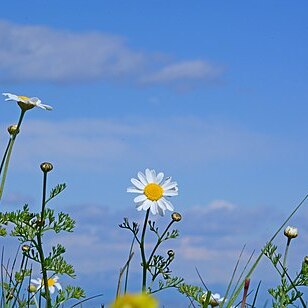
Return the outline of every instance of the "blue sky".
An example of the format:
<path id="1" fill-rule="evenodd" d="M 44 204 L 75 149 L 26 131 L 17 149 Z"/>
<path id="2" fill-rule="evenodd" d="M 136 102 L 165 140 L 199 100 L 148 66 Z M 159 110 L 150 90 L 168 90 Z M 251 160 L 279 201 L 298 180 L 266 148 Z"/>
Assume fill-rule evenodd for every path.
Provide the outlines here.
<path id="1" fill-rule="evenodd" d="M 128 208 L 135 216 L 132 196 L 126 193 L 130 178 L 148 166 L 171 176 L 179 182 L 180 195 L 173 200 L 177 210 L 192 218 L 201 210 L 205 223 L 210 212 L 216 209 L 217 221 L 213 221 L 211 241 L 220 243 L 216 250 L 223 250 L 228 233 L 234 227 L 240 232 L 226 253 L 233 261 L 243 244 L 251 242 L 251 249 L 259 249 L 283 219 L 307 192 L 307 125 L 308 99 L 307 84 L 308 24 L 306 16 L 308 5 L 304 0 L 292 5 L 287 1 L 256 2 L 180 1 L 113 1 L 57 1 L 35 1 L 25 2 L 12 0 L 1 4 L 0 17 L 0 91 L 40 97 L 44 103 L 53 105 L 54 111 L 32 110 L 26 114 L 22 132 L 18 138 L 4 196 L 4 208 L 10 208 L 26 202 L 38 207 L 41 180 L 38 166 L 43 160 L 52 161 L 55 167 L 50 179 L 50 186 L 65 181 L 69 187 L 56 202 L 61 208 L 75 212 L 77 224 L 87 210 L 94 215 L 108 210 L 113 218 L 107 221 L 114 230 Z M 207 255 L 203 229 L 193 231 L 193 226 L 185 226 L 186 235 L 178 247 L 187 258 L 179 260 L 179 265 L 192 264 L 189 279 L 193 279 L 195 263 L 202 262 L 191 257 L 197 254 L 187 248 L 205 245 L 200 254 Z M 2 131 L 17 119 L 19 110 L 13 103 L 6 103 L 0 104 L 0 123 Z M 302 226 L 302 244 L 308 241 L 308 232 L 305 220 L 308 211 L 304 207 L 293 223 Z M 111 257 L 97 222 L 91 229 L 102 250 L 107 249 L 106 257 Z M 86 248 L 87 227 L 75 233 Z M 208 253 L 206 259 L 210 268 L 215 268 L 217 255 Z M 216 280 L 211 278 L 209 282 L 223 288 L 226 278 Z M 249 227 L 254 229 L 250 237 L 240 235 Z M 99 275 L 103 278 L 107 270 L 101 268 Z M 90 279 L 90 273 L 84 273 L 86 282 Z M 221 226 L 221 219 L 231 227 Z M 3 147 L 6 141 L 2 136 L 0 142 Z M 235 214 L 242 215 L 239 223 Z M 253 220 L 256 215 L 262 223 Z M 81 256 L 74 261 L 82 263 Z"/>

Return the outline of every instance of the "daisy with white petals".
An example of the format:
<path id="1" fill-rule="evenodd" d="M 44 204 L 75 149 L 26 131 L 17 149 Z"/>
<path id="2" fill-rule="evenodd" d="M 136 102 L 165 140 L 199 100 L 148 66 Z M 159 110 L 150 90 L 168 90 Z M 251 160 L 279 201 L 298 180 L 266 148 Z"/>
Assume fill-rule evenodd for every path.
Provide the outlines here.
<path id="1" fill-rule="evenodd" d="M 133 199 L 136 204 L 136 209 L 139 211 L 143 210 L 147 211 L 149 208 L 153 215 L 157 214 L 164 215 L 166 210 L 174 211 L 173 204 L 164 197 L 170 197 L 178 195 L 178 188 L 176 182 L 171 181 L 171 177 L 167 177 L 163 182 L 164 174 L 161 172 L 156 174 L 155 170 L 146 169 L 144 175 L 142 172 L 138 172 L 138 179 L 132 178 L 131 181 L 134 186 L 127 189 L 127 192 L 136 193 L 141 194 Z"/>
<path id="2" fill-rule="evenodd" d="M 38 107 L 47 110 L 52 110 L 52 107 L 48 105 L 44 104 L 42 104 L 40 99 L 36 97 L 28 98 L 30 97 L 24 96 L 19 96 L 14 94 L 8 93 L 1 93 L 8 98 L 5 99 L 5 101 L 16 101 L 23 110 L 33 109 L 31 108 L 36 107 Z"/>
<path id="3" fill-rule="evenodd" d="M 48 279 L 48 288 L 50 293 L 53 294 L 55 291 L 55 286 L 59 292 L 62 288 L 61 284 L 57 282 L 59 278 L 57 275 L 53 276 L 53 277 Z M 38 278 L 39 279 L 31 279 L 31 283 L 32 283 L 38 286 L 38 289 L 42 288 L 43 290 L 44 288 L 44 281 L 43 283 L 42 279 Z"/>

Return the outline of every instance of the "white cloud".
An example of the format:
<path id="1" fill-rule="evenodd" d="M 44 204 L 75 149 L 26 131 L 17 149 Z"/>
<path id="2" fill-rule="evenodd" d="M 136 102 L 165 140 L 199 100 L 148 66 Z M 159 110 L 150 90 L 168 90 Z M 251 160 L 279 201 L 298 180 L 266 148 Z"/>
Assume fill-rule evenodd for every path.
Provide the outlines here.
<path id="1" fill-rule="evenodd" d="M 158 71 L 145 77 L 142 81 L 145 83 L 165 83 L 172 82 L 180 80 L 209 80 L 214 79 L 221 75 L 222 69 L 215 66 L 207 62 L 200 60 L 195 60 L 193 61 L 189 61 L 173 64 L 168 65 L 164 67 Z"/>
<path id="2" fill-rule="evenodd" d="M 222 209 L 226 206 L 218 206 L 219 209 L 206 213 L 200 212 L 201 206 L 188 208 L 183 214 L 183 220 L 179 223 L 172 226 L 180 230 L 180 237 L 163 243 L 158 253 L 164 255 L 169 248 L 175 250 L 175 259 L 170 268 L 174 274 L 185 278 L 187 283 L 202 285 L 195 271 L 196 266 L 203 277 L 208 289 L 218 285 L 222 287 L 220 293 L 225 291 L 243 245 L 247 243 L 247 247 L 242 256 L 237 274 L 242 270 L 252 251 L 256 249 L 255 256 L 259 254 L 260 250 L 275 230 L 282 222 L 285 215 L 279 211 L 275 213 L 264 207 L 252 208 L 248 206 L 233 205 L 230 212 Z M 46 253 L 50 244 L 62 243 L 66 248 L 65 259 L 76 268 L 77 275 L 83 278 L 77 283 L 86 289 L 87 294 L 95 292 L 106 294 L 107 290 L 111 290 L 113 296 L 115 291 L 119 270 L 126 261 L 132 237 L 130 232 L 119 228 L 118 224 L 122 222 L 122 217 L 130 217 L 130 221 L 138 221 L 142 223 L 143 215 L 130 207 L 114 212 L 110 209 L 99 205 L 81 204 L 67 208 L 64 212 L 70 213 L 77 223 L 75 233 L 63 233 L 46 237 L 44 242 Z M 289 255 L 289 269 L 293 273 L 299 268 L 306 252 L 304 243 L 307 239 L 307 214 L 297 215 L 292 223 L 299 227 L 300 233 L 297 239 L 292 243 Z M 252 277 L 252 284 L 256 284 L 261 278 L 264 293 L 264 283 L 269 283 L 272 287 L 277 277 L 275 270 L 269 266 L 269 262 L 264 257 L 264 261 L 259 264 L 255 273 Z M 139 289 L 141 280 L 140 271 L 140 256 L 137 244 L 131 267 L 129 290 Z M 2 241 L 5 246 L 5 260 L 15 253 L 17 245 L 12 245 L 12 240 L 6 239 Z M 168 224 L 170 217 L 149 217 L 156 220 L 161 231 Z M 285 245 L 285 238 L 282 231 L 274 242 L 278 245 L 279 252 L 283 252 Z M 233 204 L 226 200 L 214 201 L 202 206 L 206 208 L 213 208 L 213 204 Z M 263 232 L 266 226 L 274 227 L 271 232 Z M 146 241 L 148 242 L 149 236 L 147 232 Z M 153 242 L 148 245 L 153 246 Z"/>
<path id="3" fill-rule="evenodd" d="M 137 83 L 168 83 L 172 81 L 196 81 L 214 79 L 220 76 L 222 71 L 214 65 L 202 60 L 189 60 L 182 62 L 166 63 L 165 57 L 157 57 L 153 54 L 143 52 L 129 47 L 125 39 L 119 36 L 98 32 L 73 32 L 53 29 L 37 25 L 20 25 L 0 20 L 0 76 L 3 81 L 9 80 L 24 82 L 36 80 L 41 81 L 67 82 L 97 80 L 122 81 Z"/>
<path id="4" fill-rule="evenodd" d="M 273 142 L 269 137 L 222 124 L 207 123 L 197 118 L 172 118 L 165 120 L 136 119 L 123 121 L 98 119 L 82 119 L 53 122 L 43 121 L 29 121 L 24 124 L 15 144 L 14 156 L 20 168 L 31 166 L 39 161 L 48 159 L 66 168 L 75 167 L 94 170 L 98 170 L 105 166 L 116 166 L 125 160 L 127 164 L 151 165 L 153 161 L 165 164 L 172 162 L 179 165 L 192 166 L 213 161 L 230 160 L 250 160 L 259 159 L 270 155 L 273 148 Z M 229 207 L 220 203 L 215 205 Z"/>

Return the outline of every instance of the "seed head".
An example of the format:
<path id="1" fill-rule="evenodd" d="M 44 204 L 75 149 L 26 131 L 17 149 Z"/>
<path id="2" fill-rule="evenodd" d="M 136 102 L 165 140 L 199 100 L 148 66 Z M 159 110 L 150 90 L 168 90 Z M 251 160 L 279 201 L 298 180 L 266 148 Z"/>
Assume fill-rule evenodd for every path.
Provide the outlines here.
<path id="1" fill-rule="evenodd" d="M 15 123 L 14 125 L 10 125 L 7 129 L 10 135 L 17 135 L 19 133 L 19 129 L 17 129 L 17 125 Z"/>
<path id="2" fill-rule="evenodd" d="M 25 245 L 22 246 L 22 251 L 24 252 L 28 252 L 30 250 L 30 246 L 25 244 Z"/>
<path id="3" fill-rule="evenodd" d="M 170 251 L 169 249 L 167 253 L 170 258 L 174 257 L 175 253 L 174 251 L 170 249 Z"/>
<path id="4" fill-rule="evenodd" d="M 47 162 L 43 162 L 40 166 L 41 170 L 45 173 L 46 173 L 52 170 L 53 169 L 53 165 L 51 163 Z"/>
<path id="5" fill-rule="evenodd" d="M 182 218 L 181 214 L 177 212 L 173 212 L 171 216 L 172 220 L 176 222 L 179 222 Z"/>

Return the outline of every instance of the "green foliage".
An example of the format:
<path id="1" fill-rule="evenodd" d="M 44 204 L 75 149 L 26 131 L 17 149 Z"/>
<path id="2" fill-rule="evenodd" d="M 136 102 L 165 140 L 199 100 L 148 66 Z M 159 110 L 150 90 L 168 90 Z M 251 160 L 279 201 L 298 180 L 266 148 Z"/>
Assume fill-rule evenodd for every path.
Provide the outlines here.
<path id="1" fill-rule="evenodd" d="M 64 290 L 60 291 L 59 292 L 55 300 L 53 307 L 59 307 L 64 304 L 64 303 L 70 299 L 80 299 L 85 297 L 85 295 L 84 290 L 79 287 L 76 287 L 68 285 Z"/>
<path id="2" fill-rule="evenodd" d="M 49 198 L 46 200 L 46 204 L 52 199 L 62 192 L 66 187 L 66 184 L 64 183 L 60 184 L 59 183 L 56 187 L 51 190 Z"/>
<path id="3" fill-rule="evenodd" d="M 293 305 L 298 299 L 302 304 L 304 303 L 302 297 L 303 293 L 297 288 L 303 286 L 308 286 L 308 276 L 307 278 L 308 266 L 305 260 L 302 264 L 301 272 L 293 279 L 289 276 L 287 268 L 281 263 L 281 259 L 282 255 L 276 252 L 278 247 L 270 243 L 266 245 L 263 251 L 265 256 L 270 260 L 272 264 L 280 275 L 280 284 L 275 288 L 270 288 L 268 291 L 273 298 L 272 304 L 274 308 L 285 307 L 288 305 Z M 288 242 L 287 247 L 288 247 L 290 242 Z M 286 254 L 285 257 L 286 260 Z"/>
<path id="4" fill-rule="evenodd" d="M 211 292 L 210 291 L 206 292 L 206 296 L 204 296 L 205 292 L 204 291 L 201 287 L 191 285 L 184 283 L 183 283 L 178 286 L 178 291 L 188 297 L 191 301 L 195 301 L 200 304 L 201 307 L 208 307 L 210 300 L 211 296 Z"/>
<path id="5" fill-rule="evenodd" d="M 32 303 L 35 295 L 21 298 L 20 293 L 25 282 L 26 277 L 31 276 L 32 272 L 31 267 L 27 266 L 29 260 L 33 261 L 41 266 L 43 275 L 47 279 L 57 274 L 64 274 L 74 278 L 75 274 L 73 266 L 67 263 L 63 256 L 66 248 L 59 244 L 51 247 L 49 253 L 45 254 L 42 245 L 42 237 L 48 232 L 53 232 L 58 233 L 63 231 L 68 232 L 72 232 L 76 222 L 68 215 L 62 212 L 56 214 L 54 210 L 46 207 L 46 203 L 48 202 L 64 190 L 66 186 L 65 184 L 59 184 L 51 191 L 49 199 L 43 204 L 41 212 L 31 212 L 28 205 L 24 205 L 22 209 L 10 212 L 0 213 L 0 235 L 4 236 L 8 234 L 13 237 L 16 237 L 21 245 L 27 243 L 26 247 L 22 251 L 23 256 L 20 270 L 10 272 L 5 267 L 7 282 L 3 281 L 1 283 L 3 292 L 2 296 L 6 301 L 10 307 L 15 306 L 17 302 L 19 307 L 25 307 Z M 81 288 L 68 286 L 56 297 L 53 307 L 58 307 L 64 302 L 72 298 L 79 299 L 85 296 L 84 292 Z M 44 297 L 46 300 L 47 307 L 51 307 L 51 299 L 48 292 L 39 292 L 40 296 Z M 29 285 L 28 281 L 25 285 Z"/>

